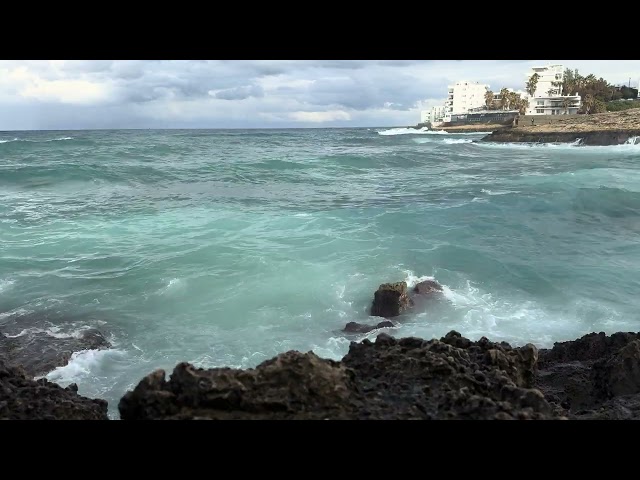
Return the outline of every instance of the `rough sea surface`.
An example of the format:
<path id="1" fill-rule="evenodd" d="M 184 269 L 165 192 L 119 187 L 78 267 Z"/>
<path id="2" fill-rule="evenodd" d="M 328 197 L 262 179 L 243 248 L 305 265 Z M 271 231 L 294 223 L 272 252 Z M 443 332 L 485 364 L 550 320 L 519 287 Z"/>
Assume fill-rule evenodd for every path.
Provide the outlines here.
<path id="1" fill-rule="evenodd" d="M 373 294 L 380 283 L 433 277 L 445 286 L 445 299 L 426 304 L 397 319 L 401 326 L 386 331 L 395 336 L 439 337 L 453 329 L 474 340 L 484 336 L 518 345 L 531 342 L 543 348 L 591 332 L 640 331 L 640 144 L 592 148 L 572 145 L 477 144 L 483 134 L 446 134 L 403 129 L 355 129 L 226 130 L 168 130 L 0 132 L 0 331 L 12 336 L 46 332 L 53 336 L 78 335 L 85 328 L 99 328 L 114 346 L 110 350 L 77 352 L 68 366 L 54 370 L 46 377 L 63 385 L 76 381 L 81 395 L 108 399 L 111 418 L 118 418 L 117 403 L 143 376 L 160 367 L 171 371 L 178 362 L 187 361 L 203 367 L 251 367 L 285 350 L 312 351 L 335 360 L 347 353 L 349 342 L 366 336 L 347 336 L 340 331 L 347 322 L 378 323 L 367 315 Z"/>

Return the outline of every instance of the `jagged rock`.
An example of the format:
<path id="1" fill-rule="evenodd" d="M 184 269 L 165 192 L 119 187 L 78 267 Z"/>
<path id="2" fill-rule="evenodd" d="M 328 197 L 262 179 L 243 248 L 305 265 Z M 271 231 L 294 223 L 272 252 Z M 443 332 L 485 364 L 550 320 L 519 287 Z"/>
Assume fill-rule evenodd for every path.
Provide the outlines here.
<path id="1" fill-rule="evenodd" d="M 438 282 L 431 280 L 426 280 L 415 285 L 413 291 L 418 294 L 425 295 L 431 295 L 442 292 L 443 288 Z"/>
<path id="2" fill-rule="evenodd" d="M 165 381 L 165 371 L 159 370 L 144 378 L 137 387 L 122 398 L 119 405 L 122 420 L 141 419 L 322 419 L 326 418 L 345 419 L 354 417 L 355 404 L 351 398 L 354 392 L 353 373 L 339 362 L 321 359 L 311 352 L 304 354 L 294 351 L 290 351 L 258 365 L 255 369 L 241 370 L 222 368 L 206 370 L 198 369 L 187 363 L 181 363 L 175 368 L 169 381 Z"/>
<path id="3" fill-rule="evenodd" d="M 9 366 L 0 359 L 0 420 L 107 420 L 107 402 L 103 400 L 86 398 L 77 394 L 77 385 L 71 384 L 66 389 L 44 379 L 36 381 L 29 378 L 23 369 L 17 366 Z"/>
<path id="4" fill-rule="evenodd" d="M 66 365 L 74 352 L 92 349 L 102 349 L 111 348 L 110 344 L 98 330 L 90 329 L 84 331 L 77 337 L 71 337 L 59 338 L 51 336 L 44 332 L 36 332 L 11 338 L 0 333 L 0 357 L 5 359 L 10 364 L 22 366 L 26 373 L 33 377 L 44 375 L 58 367 Z"/>
<path id="5" fill-rule="evenodd" d="M 608 336 L 601 332 L 588 334 L 575 341 L 556 343 L 551 350 L 540 350 L 536 384 L 558 411 L 564 411 L 570 418 L 587 419 L 640 419 L 640 339 L 638 334 L 621 332 Z"/>
<path id="6" fill-rule="evenodd" d="M 351 322 L 347 323 L 343 331 L 350 333 L 367 333 L 374 330 L 382 328 L 394 327 L 395 325 L 390 321 L 387 320 L 380 322 L 376 325 L 370 325 L 362 324 L 355 322 Z"/>
<path id="7" fill-rule="evenodd" d="M 157 371 L 142 380 L 136 388 L 124 396 L 119 405 L 122 419 L 442 419 L 536 419 L 559 418 L 539 391 L 518 386 L 517 381 L 524 383 L 535 356 L 531 348 L 515 349 L 506 344 L 496 344 L 484 339 L 478 342 L 472 342 L 453 332 L 443 339 L 426 341 L 418 338 L 397 339 L 381 333 L 374 343 L 368 340 L 351 344 L 349 352 L 341 362 L 320 359 L 312 353 L 287 352 L 261 364 L 254 369 L 242 370 L 223 368 L 203 370 L 184 363 L 178 365 L 167 382 L 164 371 Z"/>
<path id="8" fill-rule="evenodd" d="M 388 283 L 380 285 L 378 289 L 375 293 L 373 303 L 371 309 L 371 316 L 390 317 L 397 316 L 413 304 L 407 293 L 407 286 L 406 282 L 398 282 L 394 283 Z"/>

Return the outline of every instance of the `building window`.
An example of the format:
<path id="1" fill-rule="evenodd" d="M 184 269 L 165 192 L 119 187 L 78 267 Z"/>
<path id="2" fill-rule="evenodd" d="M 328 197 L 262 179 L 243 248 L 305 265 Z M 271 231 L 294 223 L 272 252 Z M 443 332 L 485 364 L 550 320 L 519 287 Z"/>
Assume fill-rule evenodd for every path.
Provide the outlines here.
<path id="1" fill-rule="evenodd" d="M 540 114 L 544 113 L 544 110 L 542 109 L 536 109 L 536 113 Z"/>
<path id="2" fill-rule="evenodd" d="M 543 106 L 544 105 L 544 101 L 537 101 L 537 105 L 539 106 Z"/>

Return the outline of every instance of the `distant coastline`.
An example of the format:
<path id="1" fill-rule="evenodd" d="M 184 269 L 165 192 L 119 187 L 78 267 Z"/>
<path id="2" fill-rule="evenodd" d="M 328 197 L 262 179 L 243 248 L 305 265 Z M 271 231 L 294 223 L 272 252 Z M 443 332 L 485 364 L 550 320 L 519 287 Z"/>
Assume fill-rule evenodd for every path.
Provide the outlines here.
<path id="1" fill-rule="evenodd" d="M 534 117 L 531 124 L 528 117 L 520 117 L 518 126 L 496 130 L 481 140 L 490 142 L 529 143 L 570 143 L 579 141 L 583 145 L 617 145 L 627 143 L 640 136 L 640 109 L 623 111 L 564 118 L 560 115 L 556 121 L 541 125 L 536 125 Z"/>

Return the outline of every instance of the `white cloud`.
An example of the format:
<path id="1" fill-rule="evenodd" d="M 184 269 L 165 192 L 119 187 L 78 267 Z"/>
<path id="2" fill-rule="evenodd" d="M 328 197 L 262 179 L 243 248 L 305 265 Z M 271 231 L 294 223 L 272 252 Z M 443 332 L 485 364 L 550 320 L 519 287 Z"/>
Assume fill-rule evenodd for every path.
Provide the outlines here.
<path id="1" fill-rule="evenodd" d="M 108 85 L 96 83 L 84 80 L 61 80 L 49 81 L 39 79 L 28 85 L 19 91 L 19 95 L 26 98 L 30 98 L 45 102 L 57 102 L 73 104 L 98 104 L 109 100 L 111 94 L 111 90 Z"/>
<path id="2" fill-rule="evenodd" d="M 640 61 L 570 61 L 566 60 L 486 61 L 362 61 L 330 60 L 312 61 L 282 60 L 236 61 L 79 60 L 27 61 L 0 60 L 0 129 L 173 127 L 196 128 L 312 126 L 316 124 L 331 126 L 360 126 L 411 125 L 418 121 L 420 111 L 442 103 L 448 85 L 464 78 L 487 83 L 495 90 L 502 88 L 522 89 L 530 66 L 538 64 L 559 63 L 585 74 L 592 73 L 616 84 L 627 83 L 630 78 L 635 86 L 640 76 Z"/>
<path id="3" fill-rule="evenodd" d="M 348 112 L 341 110 L 332 110 L 328 111 L 305 111 L 289 112 L 289 118 L 297 121 L 304 122 L 321 123 L 339 120 L 350 120 L 351 116 Z"/>

